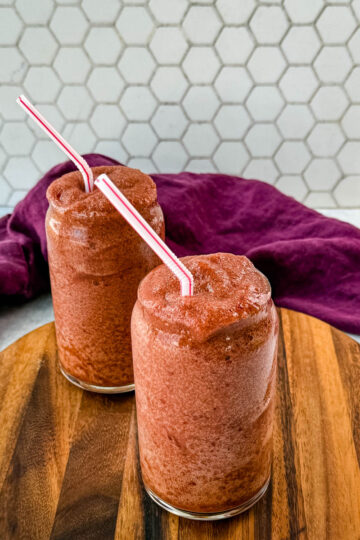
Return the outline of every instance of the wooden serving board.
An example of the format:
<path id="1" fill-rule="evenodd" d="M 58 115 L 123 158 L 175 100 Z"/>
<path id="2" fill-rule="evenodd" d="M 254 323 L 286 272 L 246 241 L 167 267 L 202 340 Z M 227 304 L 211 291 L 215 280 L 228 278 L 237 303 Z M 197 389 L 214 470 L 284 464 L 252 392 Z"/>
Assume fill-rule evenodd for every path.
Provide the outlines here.
<path id="1" fill-rule="evenodd" d="M 54 325 L 50 323 L 23 337 L 0 354 L 0 539 L 7 539 L 81 539 L 211 540 L 274 539 L 359 540 L 360 533 L 360 346 L 341 332 L 320 321 L 305 315 L 280 309 L 281 324 L 273 469 L 271 485 L 263 499 L 249 511 L 238 517 L 221 522 L 203 523 L 178 518 L 163 511 L 149 499 L 142 488 L 137 449 L 134 395 L 104 396 L 85 392 L 68 383 L 58 370 Z"/>

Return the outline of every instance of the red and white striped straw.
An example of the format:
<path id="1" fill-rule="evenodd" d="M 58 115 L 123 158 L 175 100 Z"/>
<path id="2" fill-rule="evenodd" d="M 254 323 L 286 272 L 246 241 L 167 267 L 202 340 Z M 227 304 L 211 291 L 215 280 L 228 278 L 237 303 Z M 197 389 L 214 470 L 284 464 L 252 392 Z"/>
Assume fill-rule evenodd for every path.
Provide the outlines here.
<path id="1" fill-rule="evenodd" d="M 36 122 L 43 130 L 64 152 L 75 164 L 82 174 L 84 181 L 86 192 L 92 192 L 94 184 L 93 175 L 90 167 L 81 155 L 76 152 L 70 145 L 39 112 L 29 101 L 25 96 L 20 95 L 16 101 Z"/>
<path id="2" fill-rule="evenodd" d="M 95 180 L 95 184 L 126 220 L 176 276 L 180 282 L 182 296 L 193 296 L 193 277 L 191 273 L 162 240 L 141 215 L 115 185 L 106 174 L 102 174 Z"/>

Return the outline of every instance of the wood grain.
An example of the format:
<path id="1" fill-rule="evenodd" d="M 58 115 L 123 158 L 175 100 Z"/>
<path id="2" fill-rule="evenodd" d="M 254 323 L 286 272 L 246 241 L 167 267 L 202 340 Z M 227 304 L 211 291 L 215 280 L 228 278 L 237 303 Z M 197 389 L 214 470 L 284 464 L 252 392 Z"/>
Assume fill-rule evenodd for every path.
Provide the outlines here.
<path id="1" fill-rule="evenodd" d="M 360 540 L 360 346 L 345 335 L 322 322 L 305 315 L 281 309 L 279 313 L 281 322 L 278 362 L 278 377 L 272 481 L 266 495 L 249 511 L 238 517 L 221 522 L 201 523 L 179 518 L 163 511 L 149 499 L 142 487 L 138 456 L 134 395 L 105 396 L 86 393 L 68 383 L 59 372 L 54 327 L 49 324 L 25 336 L 0 354 L 0 539 L 44 539 L 191 540 L 276 540 L 309 539 Z"/>

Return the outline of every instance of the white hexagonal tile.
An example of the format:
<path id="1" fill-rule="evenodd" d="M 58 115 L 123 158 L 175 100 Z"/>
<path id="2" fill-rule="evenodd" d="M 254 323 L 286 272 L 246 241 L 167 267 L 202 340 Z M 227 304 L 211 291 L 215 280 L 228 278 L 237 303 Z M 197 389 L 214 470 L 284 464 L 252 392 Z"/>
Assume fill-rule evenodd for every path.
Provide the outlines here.
<path id="1" fill-rule="evenodd" d="M 223 105 L 218 112 L 215 118 L 214 123 L 221 138 L 222 139 L 239 139 L 244 135 L 251 123 L 250 118 L 245 108 L 240 105 Z"/>
<path id="2" fill-rule="evenodd" d="M 180 22 L 188 6 L 187 0 L 172 0 L 170 3 L 169 0 L 150 0 L 149 7 L 156 19 L 160 23 L 165 23 L 174 24 Z"/>
<path id="3" fill-rule="evenodd" d="M 326 43 L 345 43 L 352 33 L 356 26 L 356 21 L 352 14 L 350 7 L 342 6 L 327 6 L 320 16 L 316 24 L 318 30 L 322 39 Z"/>
<path id="4" fill-rule="evenodd" d="M 181 138 L 188 124 L 188 121 L 184 114 L 182 109 L 177 105 L 160 105 L 152 119 L 151 124 L 158 136 L 163 139 L 174 139 Z"/>
<path id="5" fill-rule="evenodd" d="M 26 195 L 27 194 L 27 190 L 16 190 L 14 191 L 13 191 L 9 199 L 7 204 L 11 207 L 15 207 Z"/>
<path id="6" fill-rule="evenodd" d="M 39 102 L 53 102 L 55 99 L 61 86 L 61 84 L 55 72 L 49 67 L 31 67 L 28 72 L 24 82 L 24 87 L 32 99 Z"/>
<path id="7" fill-rule="evenodd" d="M 50 64 L 54 58 L 57 47 L 57 43 L 47 28 L 43 27 L 30 27 L 25 29 L 20 41 L 19 47 L 23 54 L 31 64 Z"/>
<path id="8" fill-rule="evenodd" d="M 346 174 L 359 174 L 360 168 L 360 141 L 347 141 L 344 145 L 340 151 L 338 155 L 338 161 L 342 170 Z"/>
<path id="9" fill-rule="evenodd" d="M 345 83 L 345 87 L 350 98 L 353 102 L 360 102 L 360 67 L 354 67 L 354 68 L 350 74 L 350 75 Z"/>
<path id="10" fill-rule="evenodd" d="M 219 141 L 219 138 L 211 124 L 191 124 L 184 135 L 183 140 L 185 146 L 191 156 L 204 157 L 211 156 Z"/>
<path id="11" fill-rule="evenodd" d="M 50 23 L 50 27 L 61 45 L 73 45 L 80 44 L 84 37 L 88 27 L 88 24 L 84 15 L 78 7 L 66 6 L 57 7 Z"/>
<path id="12" fill-rule="evenodd" d="M 301 66 L 290 66 L 285 73 L 282 78 L 279 85 L 286 99 L 293 102 L 307 102 L 314 93 L 318 86 L 318 82 L 311 67 Z"/>
<path id="13" fill-rule="evenodd" d="M 354 61 L 358 63 L 360 62 L 360 29 L 355 32 L 355 33 L 350 40 L 348 46 L 352 54 Z"/>
<path id="14" fill-rule="evenodd" d="M 126 6 L 122 11 L 116 23 L 116 27 L 121 37 L 127 44 L 138 45 L 146 44 L 152 32 L 154 25 L 152 20 L 147 10 L 141 6 Z"/>
<path id="15" fill-rule="evenodd" d="M 281 146 L 278 151 L 275 157 L 275 160 L 281 172 L 285 174 L 294 174 L 301 173 L 309 162 L 311 157 L 309 152 L 307 148 L 303 142 L 285 141 Z"/>
<path id="16" fill-rule="evenodd" d="M 141 86 L 133 86 L 126 89 L 121 99 L 120 104 L 125 115 L 130 120 L 140 120 L 144 121 L 149 119 L 154 111 L 157 103 L 152 93 L 147 87 Z"/>
<path id="17" fill-rule="evenodd" d="M 267 44 L 275 44 L 279 43 L 286 32 L 289 24 L 287 20 L 284 12 L 281 7 L 275 6 L 259 6 L 256 10 L 250 22 L 250 26 L 252 31 L 255 36 L 258 43 Z"/>
<path id="18" fill-rule="evenodd" d="M 311 102 L 312 109 L 317 119 L 322 120 L 338 120 L 342 115 L 348 105 L 348 99 L 341 87 L 331 86 L 322 86 L 317 92 Z"/>
<path id="19" fill-rule="evenodd" d="M 13 8 L 0 7 L 0 45 L 12 45 L 16 44 L 18 38 L 21 32 L 22 28 L 22 24 L 21 20 L 18 16 Z"/>
<path id="20" fill-rule="evenodd" d="M 272 121 L 278 116 L 284 104 L 284 100 L 276 86 L 255 86 L 251 92 L 246 102 L 246 106 L 254 120 L 261 121 Z"/>
<path id="21" fill-rule="evenodd" d="M 93 151 L 96 141 L 96 137 L 94 133 L 91 129 L 87 122 L 80 122 L 72 123 L 67 123 L 63 132 L 64 137 L 79 153 L 83 154 L 88 153 Z"/>
<path id="22" fill-rule="evenodd" d="M 220 103 L 212 87 L 208 86 L 191 86 L 183 101 L 183 107 L 192 121 L 210 121 L 213 117 Z"/>
<path id="23" fill-rule="evenodd" d="M 32 160 L 28 157 L 17 157 L 15 158 L 10 158 L 4 170 L 4 175 L 10 185 L 15 189 L 30 189 L 39 180 L 40 176 L 38 169 L 35 166 Z"/>
<path id="24" fill-rule="evenodd" d="M 339 126 L 335 123 L 318 123 L 314 128 L 308 138 L 307 142 L 314 155 L 321 157 L 334 156 L 338 151 L 344 142 L 345 138 Z"/>
<path id="25" fill-rule="evenodd" d="M 334 192 L 334 196 L 338 203 L 342 207 L 358 207 L 358 202 L 360 199 L 360 176 L 348 176 L 342 180 L 336 188 Z"/>
<path id="26" fill-rule="evenodd" d="M 233 25 L 246 23 L 249 19 L 256 5 L 254 0 L 241 0 L 241 2 L 238 0 L 216 0 L 216 6 L 221 16 L 225 23 Z"/>
<path id="27" fill-rule="evenodd" d="M 272 156 L 281 142 L 281 137 L 273 124 L 263 124 L 259 123 L 252 126 L 245 138 L 246 144 L 252 156 L 257 157 L 263 157 Z"/>
<path id="28" fill-rule="evenodd" d="M 125 164 L 129 158 L 128 154 L 119 141 L 115 139 L 116 140 L 102 140 L 97 143 L 95 147 L 95 152 L 111 157 L 119 161 L 120 163 Z"/>
<path id="29" fill-rule="evenodd" d="M 325 191 L 330 190 L 334 187 L 341 176 L 341 173 L 335 161 L 331 159 L 313 159 L 310 163 L 305 172 L 304 177 L 310 189 L 316 191 Z"/>
<path id="30" fill-rule="evenodd" d="M 360 138 L 360 105 L 351 105 L 345 114 L 343 118 L 341 123 L 346 135 L 350 138 Z"/>
<path id="31" fill-rule="evenodd" d="M 57 101 L 60 110 L 67 120 L 86 120 L 91 111 L 93 105 L 93 101 L 86 88 L 82 86 L 63 86 L 62 90 Z"/>
<path id="32" fill-rule="evenodd" d="M 221 32 L 216 42 L 215 47 L 222 61 L 227 64 L 242 64 L 246 62 L 254 47 L 254 40 L 247 28 L 241 27 L 224 27 Z"/>
<path id="33" fill-rule="evenodd" d="M 316 32 L 312 26 L 292 26 L 281 45 L 283 51 L 290 64 L 302 64 L 311 63 L 320 49 L 321 44 Z"/>
<path id="34" fill-rule="evenodd" d="M 177 64 L 181 61 L 188 47 L 187 43 L 180 29 L 175 27 L 158 27 L 150 43 L 150 48 L 154 56 L 159 64 Z"/>
<path id="35" fill-rule="evenodd" d="M 216 173 L 217 169 L 215 168 L 213 163 L 209 160 L 207 159 L 202 158 L 198 159 L 191 159 L 187 165 L 185 169 L 185 171 L 197 173 Z"/>
<path id="36" fill-rule="evenodd" d="M 158 99 L 163 102 L 174 103 L 180 102 L 188 86 L 188 84 L 180 68 L 176 67 L 168 67 L 158 67 L 152 80 L 151 81 L 151 88 Z"/>
<path id="37" fill-rule="evenodd" d="M 85 80 L 90 70 L 90 63 L 87 56 L 81 47 L 62 47 L 59 51 L 56 57 L 53 65 L 61 80 L 65 83 L 83 83 Z"/>
<path id="38" fill-rule="evenodd" d="M 91 117 L 90 122 L 96 134 L 101 138 L 115 139 L 120 137 L 126 123 L 125 119 L 120 111 L 118 106 L 114 105 L 99 104 L 96 107 Z"/>
<path id="39" fill-rule="evenodd" d="M 42 172 L 46 171 L 55 165 L 59 163 L 63 162 L 67 159 L 63 152 L 61 151 L 55 143 L 49 140 L 41 140 L 36 143 L 34 150 L 32 153 L 32 157 L 34 161 L 41 171 Z"/>
<path id="40" fill-rule="evenodd" d="M 120 2 L 117 0 L 101 0 L 101 9 L 98 0 L 82 0 L 81 5 L 83 10 L 87 16 L 92 22 L 97 24 L 102 23 L 111 23 L 115 20 L 121 6 Z"/>
<path id="41" fill-rule="evenodd" d="M 154 152 L 152 157 L 158 169 L 162 173 L 177 173 L 183 170 L 187 159 L 187 155 L 183 147 L 179 142 L 175 141 L 161 141 L 157 146 Z"/>
<path id="42" fill-rule="evenodd" d="M 54 2 L 51 0 L 36 0 L 36 2 L 30 2 L 27 0 L 16 0 L 15 4 L 16 8 L 24 22 L 27 24 L 45 24 L 49 21 L 52 11 L 54 7 Z"/>
<path id="43" fill-rule="evenodd" d="M 277 47 L 257 47 L 253 53 L 248 63 L 248 68 L 255 82 L 260 83 L 271 83 L 277 81 L 286 67 L 286 62 L 279 48 Z"/>
<path id="44" fill-rule="evenodd" d="M 221 27 L 221 22 L 215 9 L 210 6 L 191 6 L 184 19 L 183 26 L 184 31 L 190 42 L 194 44 L 209 44 L 213 43 Z"/>
<path id="45" fill-rule="evenodd" d="M 236 103 L 243 102 L 250 90 L 253 84 L 247 71 L 245 68 L 237 67 L 230 67 L 224 66 L 217 77 L 215 83 L 215 87 L 223 102 L 232 102 Z"/>
<path id="46" fill-rule="evenodd" d="M 145 84 L 149 81 L 155 67 L 155 63 L 149 52 L 144 47 L 127 47 L 125 50 L 118 64 L 120 72 L 127 83 L 137 84 Z"/>
<path id="47" fill-rule="evenodd" d="M 48 104 L 41 104 L 38 108 L 40 112 L 49 122 L 57 131 L 61 132 L 65 124 L 65 120 L 63 116 L 56 105 Z M 44 132 L 32 118 L 27 117 L 27 122 L 28 126 L 35 135 L 37 139 L 41 138 L 49 140 L 48 134 Z"/>
<path id="48" fill-rule="evenodd" d="M 244 178 L 260 180 L 273 185 L 275 181 L 279 174 L 277 169 L 271 159 L 252 159 L 247 166 L 243 173 Z"/>
<path id="49" fill-rule="evenodd" d="M 146 174 L 150 174 L 158 172 L 158 171 L 153 161 L 149 158 L 139 157 L 134 157 L 136 158 L 131 158 L 127 163 L 126 165 L 131 168 L 138 169 L 144 173 Z"/>
<path id="50" fill-rule="evenodd" d="M 97 67 L 93 69 L 87 84 L 87 85 L 91 93 L 96 100 L 103 103 L 117 102 L 124 87 L 124 81 L 114 67 Z"/>
<path id="51" fill-rule="evenodd" d="M 284 0 L 284 6 L 292 22 L 297 23 L 312 23 L 316 18 L 323 6 L 325 0 Z"/>
<path id="52" fill-rule="evenodd" d="M 352 66 L 352 62 L 346 47 L 330 46 L 324 46 L 314 63 L 314 67 L 320 79 L 325 83 L 342 82 L 348 74 Z"/>
<path id="53" fill-rule="evenodd" d="M 312 208 L 318 209 L 319 208 L 332 208 L 336 207 L 335 202 L 330 193 L 322 192 L 310 192 L 303 203 Z"/>
<path id="54" fill-rule="evenodd" d="M 157 138 L 150 126 L 146 123 L 139 123 L 135 124 L 128 124 L 122 138 L 122 143 L 130 155 L 141 157 L 148 157 L 152 152 L 157 142 Z"/>
<path id="55" fill-rule="evenodd" d="M 8 122 L 3 127 L 1 134 L 1 143 L 6 152 L 10 155 L 25 155 L 29 154 L 33 146 L 35 139 L 31 131 L 24 122 Z"/>
<path id="56" fill-rule="evenodd" d="M 22 80 L 27 68 L 27 63 L 23 57 L 15 47 L 0 47 L 0 83 L 9 83 L 11 84 L 20 82 Z"/>
<path id="57" fill-rule="evenodd" d="M 0 85 L 0 113 L 5 120 L 20 120 L 25 118 L 26 116 L 25 112 L 22 109 L 16 102 L 17 97 L 22 93 L 22 88 L 18 86 L 12 85 Z"/>
<path id="58" fill-rule="evenodd" d="M 190 81 L 195 84 L 204 83 L 211 83 L 214 79 L 219 68 L 220 63 L 212 48 L 208 47 L 191 47 L 186 56 L 183 62 L 183 69 Z"/>
<path id="59" fill-rule="evenodd" d="M 315 123 L 315 121 L 308 106 L 298 104 L 300 105 L 287 105 L 279 117 L 277 124 L 282 134 L 285 138 L 290 138 L 297 139 L 306 137 Z"/>
<path id="60" fill-rule="evenodd" d="M 240 142 L 229 142 L 222 142 L 214 154 L 214 161 L 220 173 L 240 175 L 249 160 L 249 155 L 244 145 Z"/>
<path id="61" fill-rule="evenodd" d="M 7 204 L 11 191 L 10 187 L 4 179 L 0 176 L 0 204 L 3 205 Z"/>
<path id="62" fill-rule="evenodd" d="M 117 60 L 122 49 L 122 44 L 118 35 L 113 28 L 103 27 L 93 27 L 90 31 L 85 41 L 84 46 L 90 57 L 95 64 L 110 65 L 114 64 Z"/>
<path id="63" fill-rule="evenodd" d="M 276 187 L 283 193 L 294 198 L 300 202 L 302 202 L 308 191 L 306 186 L 304 182 L 300 176 L 292 175 L 282 175 L 276 183 Z"/>

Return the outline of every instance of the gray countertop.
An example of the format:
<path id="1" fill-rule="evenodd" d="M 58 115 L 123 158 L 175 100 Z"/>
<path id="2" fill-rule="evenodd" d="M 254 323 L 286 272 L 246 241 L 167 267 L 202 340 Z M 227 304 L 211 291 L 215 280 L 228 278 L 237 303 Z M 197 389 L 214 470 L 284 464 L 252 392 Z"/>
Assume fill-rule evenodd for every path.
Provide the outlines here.
<path id="1" fill-rule="evenodd" d="M 33 300 L 20 305 L 7 304 L 0 306 L 0 350 L 2 350 L 17 339 L 25 334 L 42 325 L 53 320 L 54 318 L 51 298 L 51 294 L 45 294 Z M 329 217 L 333 217 L 347 221 L 360 228 L 360 210 L 353 210 L 353 211 L 337 209 L 319 210 Z M 360 336 L 351 335 L 351 337 L 360 342 Z"/>
<path id="2" fill-rule="evenodd" d="M 5 304 L 0 307 L 0 350 L 2 350 L 17 339 L 31 331 L 49 322 L 54 320 L 54 316 L 51 295 L 46 293 L 37 298 L 20 305 Z"/>

